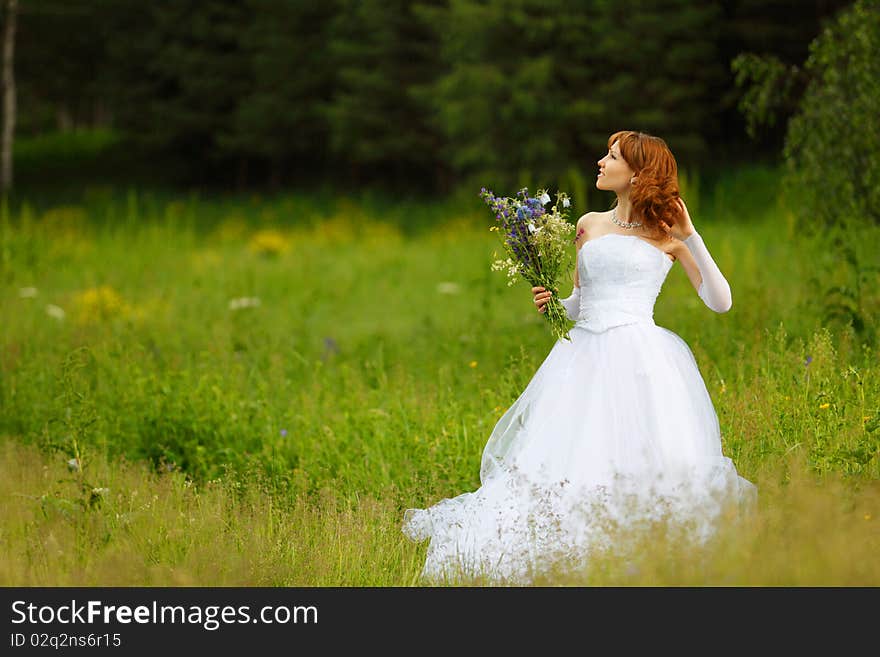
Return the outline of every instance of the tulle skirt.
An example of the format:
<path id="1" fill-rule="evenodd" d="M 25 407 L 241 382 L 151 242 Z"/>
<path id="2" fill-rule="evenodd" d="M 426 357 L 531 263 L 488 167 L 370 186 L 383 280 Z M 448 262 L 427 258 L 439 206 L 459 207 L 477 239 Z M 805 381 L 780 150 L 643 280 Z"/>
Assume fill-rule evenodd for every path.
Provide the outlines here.
<path id="1" fill-rule="evenodd" d="M 724 510 L 734 507 L 748 514 L 756 501 L 756 486 L 739 476 L 732 461 L 723 455 L 718 418 L 690 348 L 676 333 L 652 323 L 632 323 L 597 332 L 576 325 L 570 332 L 571 342 L 559 339 L 515 402 L 497 422 L 483 451 L 478 490 L 442 500 L 428 509 L 406 509 L 401 530 L 413 541 L 431 540 L 421 577 L 426 582 L 482 577 L 499 583 L 528 584 L 536 575 L 561 564 L 587 571 L 592 553 L 613 550 L 620 530 L 671 521 L 686 530 L 691 540 L 702 544 L 714 534 Z"/>

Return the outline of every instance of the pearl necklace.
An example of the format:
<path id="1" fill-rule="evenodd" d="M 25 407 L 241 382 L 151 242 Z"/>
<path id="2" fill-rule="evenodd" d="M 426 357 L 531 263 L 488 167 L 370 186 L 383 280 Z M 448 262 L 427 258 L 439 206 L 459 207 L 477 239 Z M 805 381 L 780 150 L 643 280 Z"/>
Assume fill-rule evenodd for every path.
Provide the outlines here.
<path id="1" fill-rule="evenodd" d="M 642 222 L 622 222 L 617 219 L 617 206 L 615 206 L 612 211 L 611 220 L 615 224 L 624 228 L 634 228 L 642 226 Z"/>

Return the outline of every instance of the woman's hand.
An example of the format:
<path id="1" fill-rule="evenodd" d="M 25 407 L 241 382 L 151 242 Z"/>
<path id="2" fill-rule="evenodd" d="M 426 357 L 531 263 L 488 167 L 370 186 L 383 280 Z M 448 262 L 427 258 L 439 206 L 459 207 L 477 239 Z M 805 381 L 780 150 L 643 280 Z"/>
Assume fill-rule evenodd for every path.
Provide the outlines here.
<path id="1" fill-rule="evenodd" d="M 534 302 L 539 313 L 544 313 L 546 310 L 546 305 L 551 297 L 552 296 L 552 292 L 546 290 L 546 288 L 539 286 L 532 287 L 532 292 L 534 296 Z"/>
<path id="2" fill-rule="evenodd" d="M 682 198 L 678 197 L 675 201 L 679 211 L 675 224 L 670 228 L 669 233 L 674 237 L 680 240 L 684 240 L 695 232 L 695 229 L 686 206 Z"/>

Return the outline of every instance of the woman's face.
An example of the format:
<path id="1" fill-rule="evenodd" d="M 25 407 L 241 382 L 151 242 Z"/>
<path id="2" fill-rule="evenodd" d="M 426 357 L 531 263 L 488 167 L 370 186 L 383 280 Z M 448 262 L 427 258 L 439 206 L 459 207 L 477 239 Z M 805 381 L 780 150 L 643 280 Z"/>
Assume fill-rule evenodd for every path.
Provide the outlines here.
<path id="1" fill-rule="evenodd" d="M 619 192 L 627 190 L 635 173 L 621 155 L 617 141 L 615 141 L 605 156 L 597 162 L 599 169 L 595 185 L 598 189 Z"/>

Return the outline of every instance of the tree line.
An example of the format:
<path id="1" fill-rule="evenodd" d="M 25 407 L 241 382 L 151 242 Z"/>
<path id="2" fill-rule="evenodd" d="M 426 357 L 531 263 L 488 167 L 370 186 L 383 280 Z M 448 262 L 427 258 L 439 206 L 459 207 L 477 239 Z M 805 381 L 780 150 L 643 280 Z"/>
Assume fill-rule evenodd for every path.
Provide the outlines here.
<path id="1" fill-rule="evenodd" d="M 716 164 L 780 152 L 784 136 L 780 129 L 748 130 L 738 106 L 745 92 L 736 85 L 731 63 L 740 53 L 755 53 L 789 65 L 801 64 L 822 25 L 849 2 L 841 0 L 412 0 L 178 0 L 152 3 L 136 0 L 19 0 L 15 60 L 18 112 L 16 135 L 30 135 L 104 125 L 120 132 L 131 154 L 179 171 L 182 181 L 244 186 L 305 184 L 328 179 L 352 185 L 389 185 L 442 191 L 470 179 L 509 185 L 525 173 L 540 171 L 543 177 L 560 177 L 572 168 L 591 170 L 610 133 L 626 127 L 662 135 L 679 157 L 695 164 Z"/>

